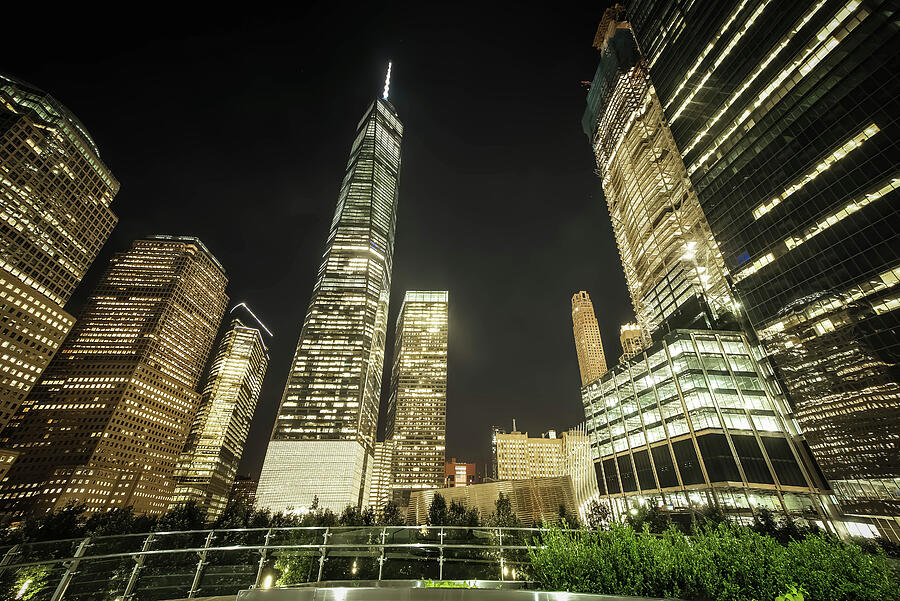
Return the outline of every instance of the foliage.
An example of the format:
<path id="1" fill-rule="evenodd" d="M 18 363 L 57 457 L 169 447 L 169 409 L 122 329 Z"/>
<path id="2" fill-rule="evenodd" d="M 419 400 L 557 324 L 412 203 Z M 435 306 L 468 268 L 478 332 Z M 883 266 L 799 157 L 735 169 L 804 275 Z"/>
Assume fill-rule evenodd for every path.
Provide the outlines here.
<path id="1" fill-rule="evenodd" d="M 399 507 L 392 501 L 388 501 L 385 505 L 381 512 L 380 525 L 395 526 L 404 525 L 404 520 L 400 512 Z"/>
<path id="2" fill-rule="evenodd" d="M 205 514 L 195 501 L 190 501 L 176 506 L 160 517 L 156 525 L 158 531 L 176 531 L 199 530 L 206 528 Z"/>
<path id="3" fill-rule="evenodd" d="M 701 510 L 693 512 L 691 518 L 692 522 L 691 527 L 692 532 L 697 532 L 704 528 L 714 528 L 722 524 L 727 524 L 731 522 L 720 506 L 710 504 L 703 507 Z"/>
<path id="4" fill-rule="evenodd" d="M 580 521 L 577 515 L 569 512 L 565 505 L 561 503 L 558 510 L 558 523 L 563 528 L 569 528 L 576 529 L 581 527 Z"/>
<path id="5" fill-rule="evenodd" d="M 375 525 L 375 516 L 369 507 L 361 511 L 358 507 L 348 505 L 342 513 L 338 521 L 340 526 L 370 526 Z"/>
<path id="6" fill-rule="evenodd" d="M 512 506 L 509 497 L 500 492 L 498 498 L 495 502 L 495 511 L 488 517 L 486 525 L 500 527 L 522 527 L 520 521 L 512 510 Z"/>
<path id="7" fill-rule="evenodd" d="M 609 527 L 611 515 L 611 512 L 608 505 L 595 499 L 588 505 L 587 526 L 592 530 L 605 529 Z"/>
<path id="8" fill-rule="evenodd" d="M 756 512 L 751 528 L 755 531 L 774 538 L 785 545 L 794 540 L 799 540 L 807 536 L 820 533 L 821 529 L 812 522 L 803 525 L 799 524 L 790 516 L 784 516 L 779 519 L 768 509 L 762 508 Z"/>
<path id="9" fill-rule="evenodd" d="M 447 520 L 447 506 L 445 498 L 439 494 L 435 494 L 429 507 L 428 511 L 427 524 L 430 525 L 444 525 Z"/>
<path id="10" fill-rule="evenodd" d="M 470 584 L 466 582 L 447 580 L 426 580 L 422 582 L 424 588 L 476 588 L 474 584 Z"/>
<path id="11" fill-rule="evenodd" d="M 649 529 L 649 533 L 660 534 L 664 532 L 669 528 L 671 521 L 667 512 L 662 511 L 655 498 L 651 498 L 645 505 L 636 505 L 627 513 L 626 521 L 635 531 L 643 531 L 645 523 Z"/>
<path id="12" fill-rule="evenodd" d="M 804 601 L 805 597 L 804 596 L 805 591 L 801 586 L 799 589 L 794 585 L 790 585 L 787 591 L 776 598 L 775 601 Z"/>
<path id="13" fill-rule="evenodd" d="M 748 528 L 726 523 L 713 527 L 702 527 L 691 537 L 671 526 L 660 536 L 649 536 L 649 522 L 640 534 L 628 525 L 613 524 L 609 531 L 567 531 L 551 526 L 543 537 L 543 546 L 530 548 L 532 576 L 545 589 L 577 592 L 724 601 L 761 600 L 773 599 L 793 585 L 818 601 L 852 600 L 856 601 L 899 600 L 900 595 L 895 576 L 883 555 L 866 554 L 858 546 L 845 544 L 832 537 L 815 534 L 782 545 L 775 539 Z"/>
<path id="14" fill-rule="evenodd" d="M 50 570 L 47 566 L 32 566 L 21 569 L 17 572 L 15 582 L 12 590 L 16 593 L 21 592 L 24 586 L 25 590 L 21 597 L 15 597 L 23 601 L 36 601 L 43 598 L 48 593 L 48 589 Z"/>

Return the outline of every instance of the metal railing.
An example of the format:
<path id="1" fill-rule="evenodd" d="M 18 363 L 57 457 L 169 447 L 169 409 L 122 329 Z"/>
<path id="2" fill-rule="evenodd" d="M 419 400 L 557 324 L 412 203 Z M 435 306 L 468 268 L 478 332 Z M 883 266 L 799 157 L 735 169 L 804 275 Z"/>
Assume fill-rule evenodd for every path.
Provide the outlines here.
<path id="1" fill-rule="evenodd" d="M 528 563 L 528 548 L 541 544 L 541 528 L 382 526 L 325 526 L 321 527 L 281 527 L 160 532 L 83 538 L 20 544 L 0 550 L 0 596 L 31 601 L 150 601 L 234 594 L 239 590 L 267 585 L 285 585 L 334 580 L 381 580 L 386 579 L 524 580 Z"/>

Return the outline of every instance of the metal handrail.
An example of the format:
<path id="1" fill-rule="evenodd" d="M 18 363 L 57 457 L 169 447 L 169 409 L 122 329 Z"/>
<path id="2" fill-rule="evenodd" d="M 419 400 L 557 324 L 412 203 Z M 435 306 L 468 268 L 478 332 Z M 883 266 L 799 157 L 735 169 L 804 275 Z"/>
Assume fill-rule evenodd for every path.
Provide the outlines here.
<path id="1" fill-rule="evenodd" d="M 386 551 L 407 549 L 432 550 L 438 553 L 432 559 L 438 563 L 440 573 L 443 578 L 445 561 L 469 561 L 484 563 L 484 559 L 445 558 L 445 551 L 478 550 L 497 554 L 500 580 L 504 580 L 508 567 L 519 564 L 504 557 L 504 552 L 522 551 L 542 546 L 538 544 L 520 544 L 515 535 L 523 535 L 533 542 L 535 533 L 547 532 L 541 528 L 446 526 L 285 526 L 191 530 L 109 535 L 19 544 L 7 550 L 0 565 L 0 573 L 41 566 L 64 569 L 50 601 L 61 601 L 79 570 L 94 561 L 132 559 L 135 563 L 126 587 L 125 599 L 139 588 L 140 575 L 147 558 L 198 554 L 188 598 L 197 593 L 210 554 L 223 554 L 231 552 L 254 552 L 260 555 L 255 586 L 260 584 L 266 562 L 273 557 L 270 552 L 297 550 L 311 551 L 310 557 L 320 556 L 317 581 L 321 581 L 325 562 L 334 552 L 357 551 L 363 556 L 377 557 L 379 581 L 382 577 L 383 562 L 399 558 L 386 556 Z M 15 562 L 15 558 L 58 545 L 68 545 L 71 550 L 64 557 Z M 257 544 L 236 544 L 214 545 L 216 538 L 234 534 L 254 534 L 265 534 L 264 542 Z M 91 550 L 114 540 L 127 541 L 136 539 L 135 549 L 113 553 L 91 554 Z M 191 546 L 166 549 L 151 549 L 152 544 L 165 543 L 165 538 L 179 535 L 196 537 L 198 542 Z M 491 535 L 484 544 L 443 541 L 454 531 Z M 412 542 L 389 542 L 387 538 L 404 532 L 433 534 L 436 539 Z M 314 533 L 319 540 L 307 542 L 272 541 L 277 535 Z M 373 542 L 329 542 L 332 537 L 343 533 L 353 533 L 369 537 Z M 198 546 L 199 539 L 205 539 L 203 546 Z"/>

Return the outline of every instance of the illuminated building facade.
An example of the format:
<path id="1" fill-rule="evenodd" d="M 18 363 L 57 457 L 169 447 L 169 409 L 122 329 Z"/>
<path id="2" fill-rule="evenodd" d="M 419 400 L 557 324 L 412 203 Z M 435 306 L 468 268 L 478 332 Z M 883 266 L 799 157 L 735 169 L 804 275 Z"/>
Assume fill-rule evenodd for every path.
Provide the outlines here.
<path id="1" fill-rule="evenodd" d="M 263 466 L 258 491 L 258 504 L 274 511 L 309 506 L 317 495 L 321 507 L 340 512 L 348 505 L 359 506 L 368 498 L 368 476 L 373 458 L 383 367 L 398 196 L 397 189 L 403 128 L 393 107 L 386 99 L 378 99 L 369 106 L 358 125 L 321 264 Z"/>
<path id="2" fill-rule="evenodd" d="M 645 341 L 645 337 L 643 331 L 639 325 L 635 323 L 622 324 L 620 331 L 620 341 L 623 352 L 622 358 L 626 360 L 630 359 L 641 353 L 644 347 L 649 344 Z"/>
<path id="3" fill-rule="evenodd" d="M 120 186 L 99 157 L 98 148 L 81 122 L 57 100 L 33 86 L 0 74 L 0 325 L 0 430 L 4 427 L 28 394 L 57 351 L 75 321 L 64 306 L 92 263 L 118 220 L 109 207 Z"/>
<path id="4" fill-rule="evenodd" d="M 0 510 L 6 513 L 55 508 L 72 501 L 86 504 L 88 512 L 132 505 L 137 513 L 159 513 L 165 510 L 174 490 L 173 472 L 201 398 L 196 390 L 227 302 L 225 270 L 197 238 L 153 236 L 135 241 L 129 250 L 117 254 L 87 301 L 72 332 L 36 386 L 0 436 L 0 444 L 21 453 L 0 487 Z"/>
<path id="5" fill-rule="evenodd" d="M 444 488 L 456 487 L 473 485 L 479 483 L 475 463 L 458 462 L 455 457 L 450 460 L 445 463 L 444 478 Z"/>
<path id="6" fill-rule="evenodd" d="M 386 415 L 385 435 L 387 440 L 393 441 L 392 483 L 393 499 L 400 505 L 406 506 L 408 492 L 413 489 L 442 487 L 444 480 L 446 429 L 448 326 L 448 291 L 407 291 L 397 321 L 390 394 Z"/>
<path id="7" fill-rule="evenodd" d="M 242 303 L 231 310 L 232 317 L 238 311 L 219 343 L 204 387 L 198 412 L 192 423 L 189 435 L 176 465 L 175 474 L 176 485 L 172 505 L 194 501 L 205 513 L 208 520 L 213 520 L 221 514 L 227 504 L 259 397 L 268 362 L 268 354 L 263 336 L 269 332 Z"/>
<path id="8" fill-rule="evenodd" d="M 581 291 L 572 296 L 572 312 L 573 330 L 582 383 L 583 386 L 601 377 L 608 370 L 598 324 L 595 315 L 592 302 L 587 292 Z"/>
<path id="9" fill-rule="evenodd" d="M 526 526 L 540 526 L 545 521 L 551 523 L 558 521 L 561 505 L 571 515 L 577 514 L 578 508 L 571 480 L 568 476 L 534 478 L 523 480 L 508 480 L 477 484 L 469 486 L 419 490 L 411 492 L 406 524 L 416 525 L 427 524 L 428 510 L 436 494 L 440 494 L 449 505 L 454 502 L 459 502 L 467 508 L 475 508 L 484 521 L 496 510 L 496 503 L 501 493 L 509 500 L 512 513 Z"/>
<path id="10" fill-rule="evenodd" d="M 743 333 L 702 330 L 676 330 L 631 360 L 620 363 L 606 377 L 585 387 L 582 392 L 588 432 L 594 445 L 595 469 L 602 499 L 609 503 L 617 516 L 652 499 L 675 512 L 687 512 L 712 504 L 736 515 L 748 515 L 759 508 L 823 519 L 826 514 L 818 495 L 819 479 L 796 439 L 798 433 L 789 412 L 779 398 L 767 391 L 767 382 L 747 338 Z"/>
<path id="11" fill-rule="evenodd" d="M 256 506 L 256 496 L 258 484 L 258 479 L 254 478 L 249 475 L 237 475 L 232 485 L 229 499 L 231 503 L 238 503 L 250 507 Z"/>
<path id="12" fill-rule="evenodd" d="M 506 433 L 505 429 L 498 426 L 491 426 L 491 448 L 490 453 L 491 461 L 487 478 L 497 480 L 498 478 L 497 453 L 497 447 L 498 435 Z"/>
<path id="13" fill-rule="evenodd" d="M 731 294 L 724 263 L 668 124 L 645 61 L 621 6 L 606 10 L 593 45 L 601 51 L 601 61 L 592 83 L 583 124 L 593 148 L 639 326 L 651 339 L 651 346 L 582 389 L 587 429 L 591 438 L 600 493 L 618 514 L 651 498 L 674 511 L 687 513 L 700 505 L 712 504 L 732 513 L 750 515 L 758 506 L 804 515 L 826 522 L 831 516 L 819 492 L 824 487 L 768 366 L 737 326 L 737 305 Z"/>
<path id="14" fill-rule="evenodd" d="M 374 448 L 374 458 L 372 464 L 368 497 L 368 506 L 379 515 L 387 503 L 392 500 L 392 472 L 395 444 L 393 440 L 386 441 L 376 441 Z"/>
<path id="15" fill-rule="evenodd" d="M 540 437 L 529 437 L 527 433 L 516 432 L 497 434 L 496 441 L 496 461 L 499 481 L 568 476 L 571 480 L 577 508 L 582 518 L 586 518 L 589 502 L 599 499 L 598 487 L 593 464 L 593 454 L 591 448 L 591 440 L 586 431 L 578 428 L 564 432 L 558 437 L 555 431 L 551 430 Z"/>
<path id="16" fill-rule="evenodd" d="M 900 6 L 883 0 L 809 0 L 787 3 L 764 0 L 733 0 L 700 6 L 675 1 L 637 0 L 629 4 L 630 16 L 687 169 L 720 248 L 740 302 L 785 385 L 802 430 L 847 513 L 888 517 L 878 522 L 885 533 L 900 539 L 900 505 L 900 396 L 897 333 L 900 322 L 900 265 L 897 140 L 900 135 L 900 80 L 895 71 L 900 52 Z"/>
<path id="17" fill-rule="evenodd" d="M 725 277 L 724 264 L 663 114 L 662 108 L 628 23 L 622 20 L 618 8 L 606 10 L 594 44 L 603 54 L 589 92 L 583 125 L 595 156 L 637 321 L 643 330 L 654 336 L 668 330 L 675 323 L 705 327 L 724 321 L 735 309 Z"/>

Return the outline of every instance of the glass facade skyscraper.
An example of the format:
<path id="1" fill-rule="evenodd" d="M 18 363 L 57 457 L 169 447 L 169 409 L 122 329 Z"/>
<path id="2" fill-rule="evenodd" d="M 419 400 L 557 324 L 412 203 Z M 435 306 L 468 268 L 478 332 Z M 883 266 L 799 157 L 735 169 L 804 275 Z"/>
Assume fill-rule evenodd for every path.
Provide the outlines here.
<path id="1" fill-rule="evenodd" d="M 43 91 L 8 76 L 0 75 L 0 324 L 0 430 L 4 427 L 52 359 L 75 320 L 63 309 L 118 221 L 110 206 L 120 186 L 101 159 L 97 146 L 82 123 L 57 100 Z"/>
<path id="2" fill-rule="evenodd" d="M 746 516 L 763 506 L 827 521 L 829 511 L 819 493 L 821 483 L 769 369 L 742 333 L 735 331 L 739 306 L 731 293 L 724 263 L 668 124 L 642 54 L 621 6 L 606 10 L 593 45 L 601 52 L 601 61 L 591 86 L 583 124 L 592 146 L 639 326 L 653 340 L 650 346 L 581 390 L 589 433 L 593 440 L 600 493 L 618 513 L 652 498 L 661 506 L 685 513 L 704 503 Z M 675 359 L 684 354 L 683 365 Z"/>
<path id="3" fill-rule="evenodd" d="M 386 99 L 378 99 L 369 106 L 358 125 L 321 264 L 263 466 L 258 491 L 258 506 L 279 510 L 309 506 L 317 496 L 321 507 L 340 511 L 348 505 L 360 506 L 367 497 L 367 481 L 375 442 L 385 344 L 398 197 L 397 193 L 403 127 L 394 108 Z"/>
<path id="4" fill-rule="evenodd" d="M 386 415 L 385 436 L 393 445 L 391 480 L 392 497 L 397 504 L 406 507 L 410 490 L 442 487 L 444 479 L 446 432 L 447 372 L 449 309 L 449 296 L 447 291 L 407 291 L 397 321 L 390 392 Z"/>
<path id="5" fill-rule="evenodd" d="M 204 387 L 198 412 L 194 419 L 186 442 L 175 468 L 175 492 L 172 499 L 172 505 L 195 500 L 210 521 L 219 516 L 227 504 L 257 405 L 262 384 L 268 364 L 268 353 L 263 337 L 264 327 L 242 303 L 231 310 L 233 317 L 235 310 L 241 311 L 232 320 L 219 343 Z"/>
<path id="6" fill-rule="evenodd" d="M 876 516 L 882 532 L 900 538 L 900 338 L 900 292 L 900 211 L 896 189 L 900 186 L 897 141 L 900 136 L 900 78 L 895 67 L 900 56 L 899 6 L 882 0 L 809 0 L 785 3 L 768 0 L 733 0 L 702 5 L 676 0 L 636 0 L 629 5 L 630 16 L 673 133 L 744 310 L 786 388 L 798 420 L 821 467 L 848 514 Z"/>
<path id="7" fill-rule="evenodd" d="M 586 385 L 600 377 L 608 370 L 601 337 L 592 302 L 587 292 L 581 291 L 572 296 L 572 309 L 573 331 L 582 384 Z"/>
<path id="8" fill-rule="evenodd" d="M 21 453 L 0 486 L 0 509 L 6 514 L 57 508 L 71 501 L 85 504 L 89 512 L 133 505 L 136 513 L 162 513 L 174 490 L 173 473 L 201 397 L 196 391 L 227 302 L 225 270 L 199 240 L 189 237 L 154 236 L 135 241 L 129 250 L 118 253 L 85 304 L 69 337 L 0 437 L 0 444 Z"/>

